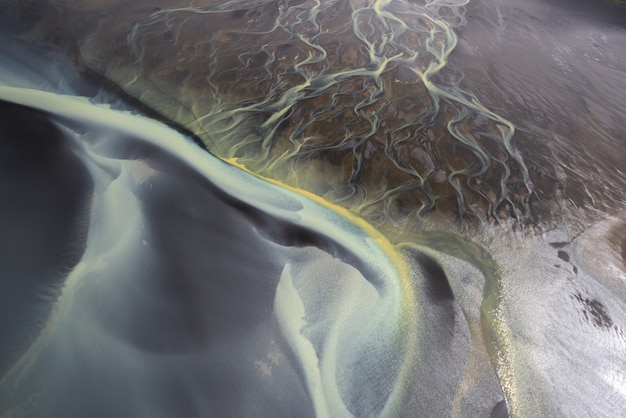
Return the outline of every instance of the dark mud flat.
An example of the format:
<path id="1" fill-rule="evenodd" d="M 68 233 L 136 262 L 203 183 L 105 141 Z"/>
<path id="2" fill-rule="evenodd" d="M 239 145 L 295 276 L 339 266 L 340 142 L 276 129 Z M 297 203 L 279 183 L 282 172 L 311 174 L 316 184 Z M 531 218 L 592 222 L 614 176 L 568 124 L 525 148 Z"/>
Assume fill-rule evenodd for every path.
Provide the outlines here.
<path id="1" fill-rule="evenodd" d="M 1 20 L 0 94 L 44 112 L 7 104 L 1 125 L 7 152 L 0 156 L 1 191 L 14 198 L 0 201 L 7 240 L 0 236 L 2 270 L 12 275 L 2 282 L 1 332 L 11 337 L 0 342 L 0 411 L 10 416 L 458 416 L 616 416 L 626 402 L 625 144 L 626 48 L 623 5 L 609 2 L 474 0 L 443 4 L 397 0 L 388 3 L 291 1 L 207 1 L 200 5 L 181 0 L 146 3 L 111 0 L 83 3 L 9 1 Z M 192 134 L 205 148 L 189 148 L 188 140 L 173 132 L 152 137 L 154 127 L 143 118 L 104 110 L 102 106 L 142 112 Z M 95 105 L 69 97 L 62 94 L 89 96 Z"/>
<path id="2" fill-rule="evenodd" d="M 0 347 L 0 373 L 6 373 L 9 367 L 30 344 L 31 340 L 39 334 L 60 292 L 64 278 L 80 259 L 85 248 L 88 223 L 88 204 L 93 185 L 84 166 L 76 156 L 60 131 L 45 114 L 1 101 L 0 110 L 3 116 L 0 122 L 0 143 L 3 151 L 0 157 L 0 193 L 2 200 L 0 207 L 0 229 L 3 237 L 0 243 L 0 268 L 4 279 L 0 283 L 3 301 L 0 305 L 0 325 L 4 342 Z"/>
<path id="3" fill-rule="evenodd" d="M 311 408 L 291 367 L 273 366 L 277 382 L 271 383 L 272 396 L 264 392 L 269 386 L 250 359 L 272 350 L 273 340 L 280 340 L 270 312 L 281 267 L 242 206 L 178 161 L 138 139 L 114 132 L 100 148 L 92 142 L 95 149 L 108 149 L 101 155 L 90 153 L 71 136 L 75 131 L 92 134 L 94 129 L 75 121 L 68 125 L 77 130 L 67 132 L 67 125 L 44 113 L 2 102 L 2 194 L 8 197 L 2 201 L 2 333 L 2 411 L 10 416 L 156 416 L 247 415 L 253 411 L 264 414 L 307 415 L 305 411 Z"/>
<path id="4" fill-rule="evenodd" d="M 626 106 L 626 57 L 626 7 L 623 3 L 607 1 L 529 1 L 522 4 L 506 1 L 478 0 L 467 5 L 467 24 L 459 29 L 459 46 L 451 57 L 452 64 L 462 69 L 466 75 L 465 81 L 467 88 L 489 107 L 512 121 L 519 128 L 516 142 L 532 167 L 536 169 L 535 192 L 539 201 L 548 202 L 557 195 L 564 204 L 575 207 L 590 207 L 616 214 L 623 210 L 626 187 L 623 174 L 626 169 L 626 117 L 623 110 Z M 546 211 L 540 216 L 546 219 L 558 216 L 559 202 L 553 204 L 537 203 Z"/>
<path id="5" fill-rule="evenodd" d="M 390 4 L 388 16 L 367 5 L 323 4 L 308 7 L 306 2 L 208 3 L 198 6 L 181 1 L 149 5 L 98 1 L 87 5 L 10 3 L 4 32 L 11 38 L 46 45 L 51 54 L 69 54 L 79 69 L 86 69 L 171 122 L 195 133 L 211 152 L 224 158 L 237 158 L 255 171 L 337 201 L 377 223 L 401 218 L 408 227 L 424 227 L 420 220 L 431 214 L 483 221 L 514 219 L 524 224 L 554 226 L 569 210 L 588 207 L 601 213 L 621 211 L 624 201 L 624 107 L 625 74 L 624 4 L 613 2 L 561 1 L 513 3 L 506 1 L 477 0 L 461 6 L 442 6 L 400 2 Z"/>
<path id="6" fill-rule="evenodd" d="M 458 398 L 458 383 L 464 376 L 463 364 L 468 360 L 469 337 L 459 307 L 444 282 L 449 278 L 433 258 L 415 257 L 410 277 L 390 244 L 371 227 L 346 213 L 279 187 L 212 158 L 176 132 L 135 115 L 117 112 L 75 97 L 2 86 L 2 97 L 40 110 L 7 103 L 3 138 L 12 157 L 2 161 L 7 174 L 25 174 L 28 195 L 48 197 L 56 204 L 57 189 L 67 189 L 80 180 L 70 191 L 76 208 L 43 216 L 17 200 L 6 206 L 6 215 L 22 228 L 33 220 L 40 254 L 38 260 L 55 251 L 57 242 L 71 246 L 66 257 L 38 270 L 29 269 L 29 255 L 19 251 L 30 243 L 15 242 L 17 254 L 2 283 L 8 289 L 7 320 L 2 322 L 6 357 L 0 382 L 0 409 L 9 416 L 197 416 L 248 416 L 252 414 L 296 416 L 377 415 L 411 414 L 415 411 L 445 411 L 454 408 L 489 411 L 503 396 L 492 370 L 476 391 Z M 44 144 L 35 151 L 25 150 L 17 140 L 29 137 Z M 427 379 L 436 390 L 423 390 L 417 376 Z M 55 189 L 39 184 L 58 176 Z M 25 162 L 39 154 L 35 168 Z M 413 286 L 425 288 L 423 294 L 413 294 Z M 430 344 L 415 344 L 421 334 Z"/>
<path id="7" fill-rule="evenodd" d="M 13 30 L 12 37 L 44 43 L 54 33 L 50 48 L 74 55 L 77 65 L 91 69 L 170 120 L 197 134 L 213 153 L 224 158 L 237 158 L 255 171 L 314 192 L 353 209 L 374 222 L 383 223 L 386 218 L 410 219 L 413 225 L 428 213 L 467 219 L 505 219 L 532 220 L 535 203 L 532 186 L 536 172 L 529 169 L 513 142 L 514 126 L 475 101 L 459 86 L 464 72 L 443 68 L 455 46 L 455 28 L 463 25 L 463 8 L 404 2 L 391 3 L 385 13 L 367 4 L 314 4 L 270 1 L 259 3 L 234 2 L 223 5 L 213 2 L 197 7 L 181 1 L 174 4 L 133 5 L 117 2 L 109 3 L 106 16 L 97 12 L 108 4 L 96 3 L 80 7 L 65 5 L 37 14 L 32 6 L 16 7 L 15 17 L 23 23 Z"/>

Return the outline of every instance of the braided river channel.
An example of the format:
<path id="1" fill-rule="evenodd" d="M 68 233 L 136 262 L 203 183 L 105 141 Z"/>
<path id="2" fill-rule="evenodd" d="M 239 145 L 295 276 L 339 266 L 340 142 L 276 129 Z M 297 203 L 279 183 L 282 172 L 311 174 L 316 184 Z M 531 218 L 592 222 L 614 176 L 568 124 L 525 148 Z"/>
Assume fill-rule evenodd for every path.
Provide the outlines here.
<path id="1" fill-rule="evenodd" d="M 617 0 L 127 0 L 0 0 L 0 417 L 618 417 L 626 413 L 626 2 Z"/>

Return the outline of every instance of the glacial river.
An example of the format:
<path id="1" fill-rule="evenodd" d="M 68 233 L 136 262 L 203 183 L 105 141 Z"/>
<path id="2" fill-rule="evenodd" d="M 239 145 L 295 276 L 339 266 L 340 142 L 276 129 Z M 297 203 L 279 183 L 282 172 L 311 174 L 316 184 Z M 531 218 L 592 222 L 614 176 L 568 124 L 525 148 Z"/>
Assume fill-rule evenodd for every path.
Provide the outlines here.
<path id="1" fill-rule="evenodd" d="M 264 0 L 127 2 L 119 0 L 96 0 L 85 3 L 6 1 L 0 20 L 0 336 L 0 417 L 349 416 L 520 416 L 618 416 L 626 403 L 626 179 L 626 5 L 619 2 L 474 0 L 468 1 Z"/>

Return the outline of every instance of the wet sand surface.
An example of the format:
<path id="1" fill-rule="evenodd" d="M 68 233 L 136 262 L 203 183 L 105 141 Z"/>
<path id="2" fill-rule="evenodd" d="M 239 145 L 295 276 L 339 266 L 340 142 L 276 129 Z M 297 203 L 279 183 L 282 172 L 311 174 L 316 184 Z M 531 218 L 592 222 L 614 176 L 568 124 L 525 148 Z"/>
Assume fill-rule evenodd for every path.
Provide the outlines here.
<path id="1" fill-rule="evenodd" d="M 366 6 L 337 3 L 306 6 L 306 2 L 274 2 L 189 5 L 183 2 L 146 6 L 115 1 L 77 6 L 62 3 L 54 10 L 35 3 L 17 8 L 14 25 L 20 37 L 50 42 L 53 49 L 69 52 L 81 66 L 86 66 L 174 122 L 192 130 L 218 157 L 238 159 L 252 169 L 342 203 L 376 223 L 391 218 L 423 217 L 433 211 L 481 220 L 513 218 L 534 224 L 549 223 L 560 216 L 561 206 L 618 210 L 623 203 L 625 187 L 622 174 L 624 96 L 614 92 L 624 90 L 623 5 L 605 1 L 594 3 L 525 3 L 523 8 L 513 3 L 480 1 L 450 6 L 393 3 L 384 14 Z M 388 23 L 399 35 L 380 39 Z"/>
<path id="2" fill-rule="evenodd" d="M 47 139 L 55 131 L 59 149 L 68 148 L 84 170 L 73 170 L 60 186 L 69 186 L 74 175 L 92 186 L 72 192 L 88 209 L 72 216 L 72 226 L 85 228 L 84 244 L 60 265 L 66 274 L 61 282 L 23 268 L 5 282 L 9 286 L 39 279 L 38 287 L 29 287 L 13 301 L 27 313 L 38 310 L 40 318 L 15 317 L 3 324 L 11 341 L 23 340 L 7 360 L 0 385 L 2 413 L 8 416 L 124 415 L 143 416 L 249 416 L 253 414 L 287 416 L 313 416 L 409 413 L 416 408 L 438 414 L 449 409 L 457 396 L 456 383 L 463 374 L 462 362 L 467 361 L 468 335 L 452 331 L 464 325 L 450 291 L 438 291 L 447 275 L 428 255 L 412 251 L 416 270 L 409 271 L 386 240 L 369 225 L 331 206 L 270 184 L 216 160 L 173 131 L 131 114 L 124 114 L 66 96 L 22 89 L 0 88 L 6 109 L 21 129 L 4 129 L 2 140 L 10 145 L 23 136 L 23 118 L 38 124 L 37 135 Z M 480 408 L 491 409 L 494 398 L 502 398 L 494 373 L 485 386 L 490 397 L 473 399 Z M 8 211 L 23 224 L 34 217 L 47 226 L 56 224 L 59 217 L 35 216 L 9 204 Z M 416 375 L 431 376 L 437 395 L 420 391 Z M 56 167 L 71 167 L 44 145 L 45 156 Z M 417 335 L 427 335 L 431 345 L 416 346 Z M 29 193 L 43 193 L 47 187 L 29 185 Z M 434 306 L 419 323 L 424 303 Z M 41 242 L 48 251 L 55 245 L 52 238 Z M 445 379 L 437 378 L 442 368 L 449 368 Z M 15 251 L 24 251 L 23 244 L 13 242 Z M 412 295 L 414 285 L 423 289 L 420 295 Z M 44 112 L 18 106 L 25 103 Z M 38 303 L 25 303 L 30 296 Z"/>
<path id="3" fill-rule="evenodd" d="M 3 235 L 3 276 L 3 350 L 14 349 L 2 356 L 3 376 L 17 372 L 9 367 L 40 344 L 41 337 L 47 340 L 21 384 L 7 392 L 9 381 L 2 381 L 2 412 L 39 416 L 194 416 L 206 410 L 221 415 L 248 415 L 253 411 L 264 414 L 304 415 L 309 406 L 300 386 L 272 384 L 273 397 L 263 393 L 266 383 L 251 358 L 260 353 L 280 353 L 271 308 L 280 268 L 263 238 L 255 230 L 250 218 L 210 183 L 158 149 L 133 138 L 117 134 L 106 139 L 107 158 L 93 156 L 82 163 L 76 157 L 85 154 L 47 115 L 4 103 L 5 127 L 2 138 L 4 160 L 14 193 L 3 190 L 4 200 L 6 231 L 15 231 L 11 236 Z M 121 192 L 101 207 L 97 200 L 121 181 L 128 182 L 130 197 Z M 75 299 L 67 301 L 72 287 L 62 284 L 68 273 L 82 269 L 86 270 L 82 281 L 75 285 Z M 140 200 L 141 222 L 134 223 L 132 196 Z M 52 329 L 47 319 L 56 316 L 66 303 L 68 311 Z M 273 367 L 274 373 L 293 377 L 294 371 L 283 365 Z M 87 229 L 101 221 L 103 230 Z M 85 134 L 94 129 L 84 126 L 77 129 Z M 276 393 L 283 393 L 284 400 L 279 402 Z M 27 401 L 35 394 L 37 402 Z"/>
<path id="4" fill-rule="evenodd" d="M 626 400 L 626 269 L 625 210 L 626 6 L 617 2 L 476 0 L 440 3 L 413 1 L 176 1 L 144 3 L 110 0 L 86 2 L 4 1 L 0 24 L 0 142 L 0 274 L 0 416 L 52 417 L 71 416 L 616 416 Z M 177 132 L 146 120 L 144 116 L 170 124 Z"/>
<path id="5" fill-rule="evenodd" d="M 623 110 L 626 105 L 625 95 L 616 93 L 626 90 L 623 74 L 626 69 L 624 27 L 626 12 L 622 5 L 611 2 L 525 2 L 524 7 L 505 1 L 478 1 L 467 5 L 468 24 L 459 30 L 460 43 L 450 62 L 464 70 L 468 88 L 490 107 L 513 122 L 521 134 L 517 140 L 528 161 L 538 170 L 534 179 L 538 199 L 548 202 L 551 196 L 559 196 L 564 204 L 619 212 L 623 209 L 624 197 L 623 157 L 626 153 L 623 127 L 626 123 Z M 558 205 L 551 205 L 553 218 Z"/>
<path id="6" fill-rule="evenodd" d="M 87 202 L 93 186 L 88 177 L 84 166 L 64 140 L 61 132 L 42 113 L 1 102 L 0 107 L 3 117 L 1 122 L 2 152 L 0 159 L 0 190 L 3 197 L 0 209 L 1 228 L 3 237 L 0 247 L 0 263 L 2 274 L 6 279 L 1 281 L 3 300 L 0 318 L 5 343 L 0 348 L 0 370 L 5 373 L 21 352 L 29 346 L 32 339 L 39 333 L 59 293 L 59 289 L 69 271 L 76 265 L 85 247 Z"/>

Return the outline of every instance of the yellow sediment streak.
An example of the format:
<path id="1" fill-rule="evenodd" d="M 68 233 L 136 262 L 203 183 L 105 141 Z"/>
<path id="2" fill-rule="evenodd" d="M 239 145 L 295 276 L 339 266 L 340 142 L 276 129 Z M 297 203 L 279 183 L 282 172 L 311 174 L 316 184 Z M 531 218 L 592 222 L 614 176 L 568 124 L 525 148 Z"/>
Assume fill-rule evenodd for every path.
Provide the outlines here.
<path id="1" fill-rule="evenodd" d="M 414 312 L 417 305 L 414 291 L 412 285 L 412 269 L 397 250 L 395 245 L 382 233 L 369 223 L 346 208 L 330 202 L 322 197 L 304 189 L 287 184 L 275 179 L 253 172 L 235 158 L 228 158 L 223 161 L 246 172 L 251 175 L 262 180 L 302 196 L 339 215 L 362 231 L 365 235 L 379 247 L 391 263 L 398 281 L 400 296 L 402 302 L 398 334 L 401 339 L 402 348 L 406 351 L 403 365 L 401 369 L 394 389 L 391 393 L 389 400 L 382 414 L 383 416 L 396 415 L 401 407 L 404 400 L 407 387 L 407 382 L 416 359 L 417 335 L 417 329 Z"/>
<path id="2" fill-rule="evenodd" d="M 252 171 L 243 164 L 239 162 L 237 158 L 228 158 L 223 161 L 244 171 L 249 174 L 262 180 L 298 194 L 338 214 L 360 229 L 373 241 L 379 246 L 392 263 L 397 272 L 400 283 L 403 293 L 403 303 L 410 303 L 414 302 L 413 290 L 410 281 L 410 268 L 396 249 L 395 245 L 391 241 L 372 225 L 346 208 L 330 202 L 322 197 L 304 189 L 287 184 L 280 181 L 260 174 Z"/>

